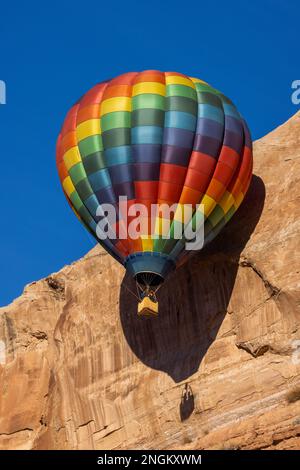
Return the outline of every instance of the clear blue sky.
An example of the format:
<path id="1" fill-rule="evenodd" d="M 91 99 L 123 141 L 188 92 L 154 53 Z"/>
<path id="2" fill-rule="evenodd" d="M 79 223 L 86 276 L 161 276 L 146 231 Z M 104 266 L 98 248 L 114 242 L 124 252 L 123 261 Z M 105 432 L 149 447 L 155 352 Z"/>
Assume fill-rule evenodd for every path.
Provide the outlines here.
<path id="1" fill-rule="evenodd" d="M 72 1 L 28 2 L 1 2 L 1 40 L 0 79 L 7 83 L 7 105 L 0 105 L 1 201 L 0 262 L 0 305 L 5 305 L 21 293 L 24 285 L 57 270 L 85 254 L 94 244 L 71 212 L 61 192 L 55 166 L 55 140 L 68 107 L 95 83 L 127 71 L 150 69 L 173 70 L 204 79 L 220 89 L 234 101 L 248 122 L 254 138 L 259 138 L 294 114 L 300 108 L 291 103 L 291 82 L 300 78 L 299 55 L 299 32 L 300 4 L 295 0 L 214 1 L 140 0 L 88 1 L 80 2 Z"/>

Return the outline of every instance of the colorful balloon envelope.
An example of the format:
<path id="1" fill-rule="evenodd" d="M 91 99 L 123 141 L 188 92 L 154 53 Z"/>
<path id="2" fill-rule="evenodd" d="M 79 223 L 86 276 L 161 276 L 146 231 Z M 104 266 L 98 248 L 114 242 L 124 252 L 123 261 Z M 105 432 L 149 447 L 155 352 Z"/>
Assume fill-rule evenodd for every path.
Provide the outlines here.
<path id="1" fill-rule="evenodd" d="M 204 245 L 210 242 L 230 219 L 239 207 L 248 189 L 252 175 L 252 144 L 247 125 L 232 102 L 220 92 L 202 80 L 174 72 L 149 71 L 124 74 L 96 85 L 83 96 L 70 110 L 63 125 L 57 141 L 57 166 L 64 193 L 76 215 L 102 246 L 133 275 L 141 290 L 147 294 L 157 288 L 170 272 L 187 260 L 194 251 L 187 249 L 187 241 L 184 229 L 200 216 Z M 142 206 L 147 212 L 141 212 L 138 234 L 133 236 L 128 229 L 135 219 L 129 209 Z M 104 209 L 108 204 L 115 209 L 115 219 L 111 220 Z M 168 208 L 176 207 L 175 211 L 160 212 L 161 205 Z M 106 231 L 116 236 L 101 236 Z"/>

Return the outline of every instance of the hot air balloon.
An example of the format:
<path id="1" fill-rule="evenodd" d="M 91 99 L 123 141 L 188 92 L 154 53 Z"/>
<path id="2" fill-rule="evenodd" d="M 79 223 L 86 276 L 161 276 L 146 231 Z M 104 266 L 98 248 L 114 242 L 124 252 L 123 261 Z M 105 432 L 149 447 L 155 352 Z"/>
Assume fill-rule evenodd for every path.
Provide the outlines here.
<path id="1" fill-rule="evenodd" d="M 184 227 L 192 224 L 198 214 L 202 215 L 203 246 L 209 243 L 230 219 L 243 201 L 252 177 L 252 143 L 247 125 L 232 102 L 219 91 L 200 79 L 190 77 L 180 73 L 149 70 L 141 72 L 127 73 L 98 84 L 88 91 L 68 112 L 57 141 L 57 167 L 64 194 L 78 218 L 95 238 L 135 279 L 140 301 L 138 308 L 139 314 L 158 313 L 156 293 L 169 273 L 185 262 L 195 252 L 187 249 Z M 145 207 L 149 212 L 143 215 L 138 236 L 131 236 L 127 229 L 135 217 L 129 214 L 131 208 L 136 205 Z M 156 209 L 162 205 L 169 207 L 175 205 L 180 209 L 186 206 L 190 208 L 189 221 L 175 210 L 166 216 Z M 103 208 L 108 205 L 113 206 L 116 214 L 115 220 L 110 220 Z M 114 233 L 115 237 L 101 236 L 105 223 L 107 232 Z M 126 215 L 121 201 L 126 200 Z M 154 205 L 156 212 L 150 212 Z"/>

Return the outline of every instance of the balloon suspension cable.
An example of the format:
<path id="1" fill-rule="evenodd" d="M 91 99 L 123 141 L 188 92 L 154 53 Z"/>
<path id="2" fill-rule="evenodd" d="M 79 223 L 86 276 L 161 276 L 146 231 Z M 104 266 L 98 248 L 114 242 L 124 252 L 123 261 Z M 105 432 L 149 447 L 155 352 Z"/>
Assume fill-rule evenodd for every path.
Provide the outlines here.
<path id="1" fill-rule="evenodd" d="M 162 284 L 155 286 L 152 285 L 152 282 L 155 277 L 155 274 L 151 273 L 145 273 L 143 279 L 144 282 L 141 284 L 136 278 L 136 284 L 137 292 L 139 299 L 140 300 L 141 300 L 146 296 L 153 300 L 153 301 L 157 302 L 156 294 Z"/>
<path id="2" fill-rule="evenodd" d="M 139 301 L 141 301 L 143 297 L 143 295 L 145 291 L 145 286 L 142 286 L 136 279 L 136 286 L 137 294 Z"/>
<path id="3" fill-rule="evenodd" d="M 141 285 L 137 280 L 136 282 L 137 294 L 136 294 L 127 286 L 125 282 L 123 284 L 126 290 L 132 295 L 140 302 L 143 298 L 143 295 L 150 296 L 154 298 L 156 302 L 157 301 L 156 296 L 156 294 L 161 287 L 163 285 L 161 284 L 156 287 L 151 287 L 151 285 Z"/>
<path id="4" fill-rule="evenodd" d="M 141 300 L 139 296 L 134 293 L 126 284 L 124 281 L 124 284 L 123 284 L 125 288 L 126 288 L 129 293 L 130 293 L 139 301 Z"/>
<path id="5" fill-rule="evenodd" d="M 161 282 L 161 284 L 157 286 L 154 290 L 155 294 L 157 293 L 162 286 L 163 285 Z"/>

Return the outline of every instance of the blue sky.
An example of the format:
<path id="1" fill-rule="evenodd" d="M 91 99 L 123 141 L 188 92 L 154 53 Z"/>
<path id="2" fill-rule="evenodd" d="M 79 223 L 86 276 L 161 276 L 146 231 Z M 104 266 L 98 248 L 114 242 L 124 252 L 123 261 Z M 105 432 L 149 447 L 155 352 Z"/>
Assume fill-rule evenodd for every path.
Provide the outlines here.
<path id="1" fill-rule="evenodd" d="M 70 1 L 28 2 L 1 2 L 1 42 L 0 79 L 7 83 L 7 105 L 0 105 L 0 147 L 2 175 L 0 188 L 1 202 L 0 262 L 0 305 L 5 305 L 21 293 L 25 284 L 41 278 L 84 255 L 95 244 L 71 212 L 61 192 L 55 165 L 55 142 L 60 126 L 69 107 L 86 91 L 96 83 L 124 72 L 148 69 L 172 70 L 199 77 L 219 88 L 233 100 L 248 122 L 254 138 L 258 138 L 286 120 L 300 108 L 291 103 L 291 81 L 300 79 L 299 58 L 299 30 L 300 4 L 295 0 L 214 1 L 192 0 L 185 2 L 175 0 L 127 1 Z"/>

